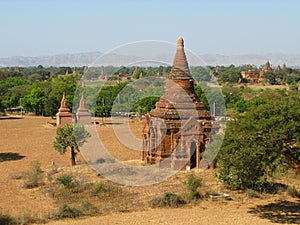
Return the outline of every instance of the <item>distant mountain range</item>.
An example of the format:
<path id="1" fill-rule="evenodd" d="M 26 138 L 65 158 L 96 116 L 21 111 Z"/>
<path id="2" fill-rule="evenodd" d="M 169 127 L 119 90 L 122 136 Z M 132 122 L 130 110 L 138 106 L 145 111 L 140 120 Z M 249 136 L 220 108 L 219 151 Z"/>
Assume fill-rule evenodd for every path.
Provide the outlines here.
<path id="1" fill-rule="evenodd" d="M 45 67 L 54 66 L 58 67 L 63 66 L 82 66 L 86 65 L 91 66 L 111 65 L 116 66 L 136 65 L 131 62 L 139 62 L 139 65 L 149 65 L 149 59 L 141 57 L 129 55 L 122 55 L 113 53 L 104 55 L 100 52 L 88 52 L 86 53 L 66 54 L 47 56 L 28 57 L 18 56 L 4 58 L 0 58 L 0 67 L 12 67 L 16 66 L 25 67 L 41 65 Z M 269 59 L 274 68 L 275 66 L 285 64 L 290 67 L 300 67 L 300 54 L 293 54 L 271 53 L 269 54 L 255 54 L 233 55 L 207 54 L 197 55 L 201 60 L 195 60 L 187 55 L 190 66 L 201 65 L 213 65 L 211 66 L 222 65 L 227 66 L 232 64 L 237 66 L 245 64 L 253 64 L 259 66 L 263 64 Z M 159 55 L 157 58 L 160 62 L 167 62 L 171 63 L 173 56 L 169 55 Z M 154 60 L 156 57 L 152 57 Z"/>

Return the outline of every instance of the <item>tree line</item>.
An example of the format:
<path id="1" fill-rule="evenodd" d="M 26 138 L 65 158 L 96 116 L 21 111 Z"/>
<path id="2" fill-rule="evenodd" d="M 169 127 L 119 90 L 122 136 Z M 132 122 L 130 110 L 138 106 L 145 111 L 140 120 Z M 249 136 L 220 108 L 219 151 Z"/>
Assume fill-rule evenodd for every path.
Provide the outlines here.
<path id="1" fill-rule="evenodd" d="M 164 84 L 160 78 L 166 78 L 172 67 L 149 67 L 145 68 L 129 67 L 117 67 L 109 66 L 95 67 L 89 68 L 87 72 L 85 67 L 72 68 L 70 67 L 53 67 L 45 68 L 41 66 L 36 67 L 20 68 L 16 67 L 4 68 L 0 68 L 0 111 L 10 110 L 17 107 L 22 107 L 24 111 L 34 113 L 35 115 L 54 116 L 60 105 L 62 94 L 65 93 L 67 100 L 68 106 L 72 111 L 77 109 L 80 98 L 79 94 L 84 94 L 86 98 L 86 105 L 95 116 L 110 116 L 112 112 L 135 112 L 141 114 L 147 113 L 154 107 L 155 103 L 164 91 Z M 192 74 L 198 75 L 198 80 L 210 80 L 210 74 L 206 69 L 192 68 Z M 109 78 L 105 81 L 99 79 L 103 74 Z M 119 74 L 126 76 L 129 79 L 121 80 Z M 84 79 L 86 87 L 82 88 L 81 79 Z M 200 89 L 197 89 L 201 96 Z M 140 79 L 140 75 L 145 79 Z M 151 77 L 158 78 L 153 80 Z M 203 100 L 205 100 L 204 96 L 202 95 Z"/>

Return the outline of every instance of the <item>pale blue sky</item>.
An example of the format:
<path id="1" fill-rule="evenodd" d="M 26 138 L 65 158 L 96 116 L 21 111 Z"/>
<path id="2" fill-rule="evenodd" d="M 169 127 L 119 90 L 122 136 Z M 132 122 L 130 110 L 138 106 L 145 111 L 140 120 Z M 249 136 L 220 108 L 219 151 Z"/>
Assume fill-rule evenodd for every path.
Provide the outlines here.
<path id="1" fill-rule="evenodd" d="M 115 0 L 22 0 L 0 0 L 0 57 L 17 56 L 33 56 L 96 51 L 104 52 L 119 45 L 134 41 L 149 40 L 158 40 L 176 42 L 178 36 L 183 36 L 187 47 L 198 54 L 213 53 L 230 55 L 237 54 L 282 52 L 283 53 L 300 53 L 300 0 L 253 0 L 249 1 L 235 0 L 180 0 L 131 0 L 127 1 Z"/>

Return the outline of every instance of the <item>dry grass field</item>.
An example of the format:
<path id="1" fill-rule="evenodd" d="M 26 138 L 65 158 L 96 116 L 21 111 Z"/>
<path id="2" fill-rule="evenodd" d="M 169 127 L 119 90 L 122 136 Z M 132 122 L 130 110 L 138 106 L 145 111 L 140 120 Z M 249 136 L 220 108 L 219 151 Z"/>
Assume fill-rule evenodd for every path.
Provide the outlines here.
<path id="1" fill-rule="evenodd" d="M 56 128 L 46 124 L 52 122 L 51 118 L 35 117 L 25 117 L 20 119 L 1 117 L 0 123 L 0 209 L 3 214 L 7 214 L 17 217 L 29 215 L 36 218 L 45 218 L 49 215 L 57 212 L 62 203 L 75 203 L 85 198 L 101 210 L 91 217 L 85 216 L 77 219 L 43 220 L 49 224 L 65 225 L 70 224 L 173 224 L 246 224 L 300 224 L 300 198 L 292 197 L 284 190 L 275 195 L 267 194 L 255 196 L 250 193 L 236 192 L 227 190 L 223 185 L 214 179 L 212 169 L 201 173 L 196 171 L 196 176 L 202 178 L 203 184 L 199 190 L 202 194 L 209 193 L 226 193 L 231 196 L 231 200 L 220 199 L 214 200 L 209 198 L 177 208 L 150 208 L 150 200 L 167 192 L 171 192 L 185 196 L 185 187 L 183 182 L 189 175 L 185 172 L 180 172 L 163 182 L 154 185 L 143 187 L 132 187 L 110 184 L 106 187 L 113 187 L 109 190 L 117 190 L 117 195 L 109 196 L 114 191 L 108 192 L 108 196 L 93 197 L 87 189 L 83 190 L 82 194 L 78 193 L 69 198 L 61 193 L 60 198 L 53 198 L 49 189 L 54 188 L 52 180 L 64 174 L 70 174 L 81 178 L 82 183 L 89 185 L 107 181 L 96 173 L 85 163 L 83 158 L 78 157 L 79 165 L 70 168 L 69 154 L 61 155 L 55 151 L 52 145 L 56 132 Z M 139 152 L 128 149 L 117 140 L 110 123 L 106 120 L 106 125 L 97 126 L 97 130 L 105 145 L 115 157 L 122 161 L 139 160 Z M 44 175 L 44 185 L 30 189 L 24 189 L 22 176 L 38 161 Z M 299 176 L 289 172 L 288 175 L 275 177 L 277 181 L 300 190 Z M 141 120 L 132 120 L 130 126 L 134 134 L 139 137 L 141 130 Z M 51 179 L 45 175 L 50 173 L 53 169 L 52 162 L 55 162 L 55 173 Z"/>

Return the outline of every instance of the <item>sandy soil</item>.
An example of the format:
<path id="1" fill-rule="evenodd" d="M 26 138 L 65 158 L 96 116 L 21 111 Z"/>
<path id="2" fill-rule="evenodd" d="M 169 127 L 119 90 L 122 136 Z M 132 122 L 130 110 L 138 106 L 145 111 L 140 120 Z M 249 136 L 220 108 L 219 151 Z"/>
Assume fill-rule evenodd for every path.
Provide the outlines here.
<path id="1" fill-rule="evenodd" d="M 190 208 L 162 209 L 151 209 L 146 211 L 118 214 L 113 214 L 105 216 L 76 220 L 54 221 L 48 225 L 66 225 L 70 224 L 75 225 L 80 225 L 93 224 L 97 225 L 120 224 L 138 225 L 143 224 L 143 225 L 160 224 L 173 225 L 194 224 L 205 225 L 203 224 L 216 225 L 248 225 L 261 224 L 270 225 L 275 224 L 265 219 L 261 219 L 254 215 L 247 213 L 249 207 L 234 207 L 222 206 L 207 208 L 204 206 L 197 206 Z"/>
<path id="2" fill-rule="evenodd" d="M 56 207 L 50 198 L 44 195 L 41 195 L 36 189 L 28 190 L 22 189 L 22 180 L 11 179 L 11 177 L 19 176 L 21 174 L 29 170 L 30 166 L 37 162 L 41 163 L 41 167 L 44 168 L 50 167 L 53 160 L 58 166 L 65 166 L 69 164 L 68 156 L 57 153 L 52 146 L 56 131 L 54 127 L 47 125 L 47 122 L 51 122 L 51 118 L 40 118 L 26 117 L 22 119 L 9 119 L 1 118 L 0 123 L 0 130 L 1 138 L 0 145 L 0 154 L 6 154 L 7 152 L 8 157 L 5 157 L 4 161 L 0 162 L 0 169 L 1 173 L 0 177 L 1 191 L 0 206 L 4 211 L 14 215 L 29 209 L 34 214 L 38 214 L 42 211 L 46 212 L 53 211 Z"/>
<path id="3" fill-rule="evenodd" d="M 52 199 L 45 194 L 40 188 L 30 189 L 22 189 L 22 180 L 12 179 L 27 170 L 35 162 L 40 162 L 43 170 L 50 168 L 53 160 L 58 167 L 73 169 L 68 167 L 70 163 L 69 154 L 61 155 L 55 151 L 52 145 L 55 136 L 56 128 L 47 124 L 47 122 L 53 122 L 51 118 L 33 117 L 26 117 L 22 119 L 0 119 L 0 156 L 5 159 L 0 162 L 0 185 L 1 191 L 0 204 L 0 208 L 4 212 L 15 216 L 28 211 L 35 216 L 41 216 L 53 212 L 57 210 L 57 206 Z M 146 207 L 135 212 L 121 213 L 114 213 L 98 217 L 84 218 L 75 220 L 53 221 L 48 224 L 148 224 L 243 224 L 300 224 L 300 203 L 299 199 L 289 197 L 285 194 L 276 196 L 268 195 L 258 199 L 254 198 L 248 198 L 243 194 L 232 193 L 233 201 L 223 200 L 215 200 L 207 199 L 196 205 L 173 209 L 153 209 Z M 129 160 L 139 158 L 139 152 L 126 148 L 116 139 L 111 126 L 107 122 L 107 125 L 97 127 L 98 131 L 108 149 L 111 149 L 114 156 L 121 160 Z M 131 188 L 132 192 L 153 192 L 162 193 L 170 187 L 167 182 L 158 186 L 154 186 Z M 204 183 L 201 191 L 205 193 L 205 189 L 210 188 L 215 185 L 218 190 L 225 190 L 213 179 L 212 171 L 202 174 Z M 129 124 L 133 132 L 138 138 L 140 134 L 141 121 L 136 121 Z M 98 177 L 90 169 L 83 167 L 87 176 Z M 300 189 L 300 182 L 297 176 L 292 181 L 296 188 Z M 177 181 L 183 175 L 180 172 L 178 176 Z M 283 182 L 290 182 L 284 178 Z M 84 160 L 79 158 L 79 162 Z"/>

